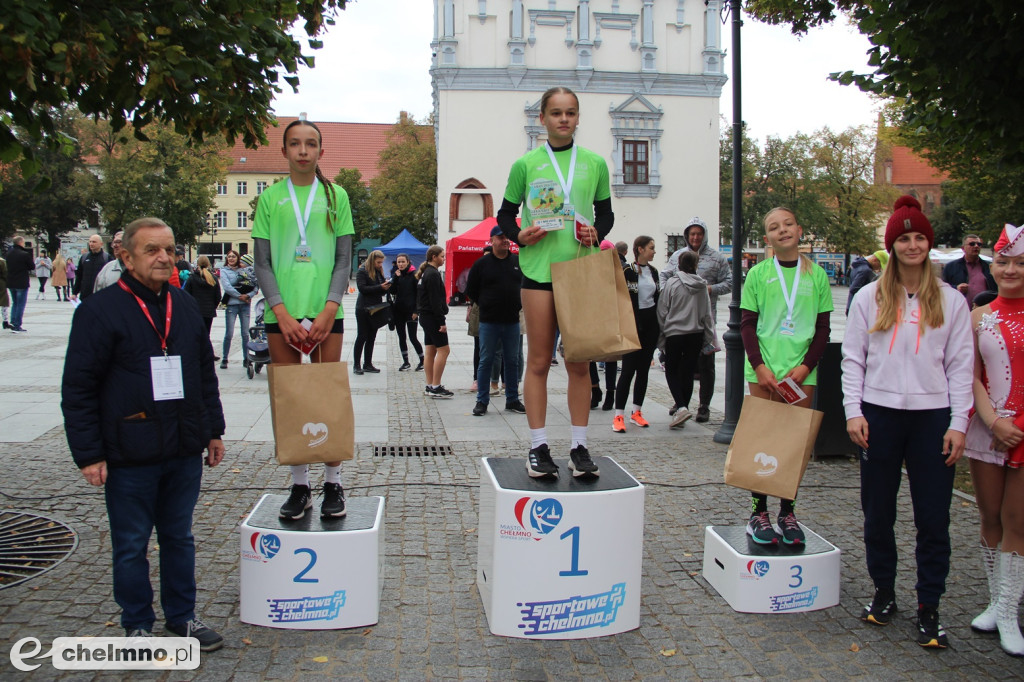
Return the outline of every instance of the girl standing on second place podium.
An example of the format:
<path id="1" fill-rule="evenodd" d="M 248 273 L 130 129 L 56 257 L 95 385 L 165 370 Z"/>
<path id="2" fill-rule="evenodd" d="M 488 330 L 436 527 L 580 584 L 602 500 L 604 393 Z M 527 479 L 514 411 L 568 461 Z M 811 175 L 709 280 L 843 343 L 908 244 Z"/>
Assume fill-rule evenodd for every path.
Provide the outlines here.
<path id="1" fill-rule="evenodd" d="M 321 132 L 313 123 L 299 119 L 285 128 L 282 152 L 289 165 L 289 181 L 271 185 L 260 196 L 252 232 L 255 248 L 257 278 L 266 298 L 265 321 L 271 361 L 276 364 L 299 364 L 303 355 L 296 348 L 308 342 L 320 345 L 309 355 L 312 362 L 340 362 L 344 324 L 341 298 L 347 289 L 351 266 L 351 239 L 354 232 L 348 198 L 345 190 L 327 180 L 317 166 L 323 153 Z M 291 466 L 293 484 L 289 498 L 279 511 L 282 518 L 301 519 L 312 505 L 308 465 Z M 342 517 L 346 514 L 344 494 L 340 477 L 341 461 L 326 463 L 321 517 Z"/>
<path id="2" fill-rule="evenodd" d="M 546 436 L 547 379 L 552 360 L 550 350 L 554 348 L 557 324 L 551 278 L 551 264 L 590 254 L 611 229 L 614 221 L 607 164 L 599 155 L 575 145 L 573 137 L 579 122 L 579 100 L 569 88 L 555 87 L 545 92 L 540 101 L 540 121 L 547 131 L 548 138 L 545 144 L 527 153 L 513 164 L 497 219 L 503 233 L 521 246 L 519 257 L 523 278 L 521 295 L 528 337 L 527 369 L 524 386 L 524 399 L 532 442 L 526 469 L 531 477 L 557 476 L 558 469 L 551 457 Z M 570 466 L 574 476 L 600 474 L 586 447 L 591 390 L 588 362 L 566 362 L 568 377 L 568 400 L 572 430 Z M 519 206 L 523 205 L 522 230 L 516 223 Z M 576 223 L 582 224 L 577 242 Z"/>
<path id="3" fill-rule="evenodd" d="M 748 273 L 741 297 L 741 333 L 746 354 L 745 375 L 748 382 L 750 395 L 769 400 L 783 401 L 778 389 L 778 383 L 790 377 L 808 396 L 796 405 L 810 408 L 816 383 L 816 366 L 827 345 L 830 332 L 829 315 L 833 308 L 829 281 L 825 270 L 798 252 L 802 231 L 793 212 L 789 208 L 779 207 L 770 211 L 764 219 L 765 241 L 775 251 L 775 257 L 757 264 Z M 804 533 L 795 517 L 793 500 L 781 500 L 778 518 L 778 532 L 773 528 L 767 508 L 767 495 L 753 493 L 747 532 L 757 544 L 778 544 L 779 540 L 789 545 L 804 544 Z"/>

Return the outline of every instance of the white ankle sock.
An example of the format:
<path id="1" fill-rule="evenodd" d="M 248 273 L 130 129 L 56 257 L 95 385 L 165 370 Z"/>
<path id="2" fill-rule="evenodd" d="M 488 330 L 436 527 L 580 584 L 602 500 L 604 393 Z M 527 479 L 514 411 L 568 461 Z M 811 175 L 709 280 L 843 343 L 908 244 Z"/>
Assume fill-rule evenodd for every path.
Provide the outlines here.
<path id="1" fill-rule="evenodd" d="M 293 485 L 302 485 L 309 486 L 309 470 L 308 465 L 294 465 L 290 467 L 293 481 Z"/>
<path id="2" fill-rule="evenodd" d="M 325 465 L 325 483 L 334 483 L 340 485 L 341 481 L 340 473 L 341 469 L 341 465 L 335 466 L 331 466 Z"/>
<path id="3" fill-rule="evenodd" d="M 641 410 L 641 406 L 636 404 L 632 404 L 632 410 L 635 414 L 635 412 L 640 412 Z"/>
<path id="4" fill-rule="evenodd" d="M 571 449 L 581 446 L 586 447 L 587 445 L 587 426 L 581 426 L 571 425 L 572 439 Z"/>
<path id="5" fill-rule="evenodd" d="M 615 409 L 615 416 L 618 417 L 624 417 L 624 409 Z"/>
<path id="6" fill-rule="evenodd" d="M 547 443 L 546 432 L 546 427 L 542 427 L 537 429 L 530 429 L 531 445 L 531 449 L 535 448 Z"/>

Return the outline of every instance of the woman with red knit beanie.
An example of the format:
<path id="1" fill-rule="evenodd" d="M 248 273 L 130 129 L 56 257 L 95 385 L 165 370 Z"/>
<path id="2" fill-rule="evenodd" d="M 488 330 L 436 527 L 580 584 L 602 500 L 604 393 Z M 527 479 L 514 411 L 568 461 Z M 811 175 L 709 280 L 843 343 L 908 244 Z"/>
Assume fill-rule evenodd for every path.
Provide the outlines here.
<path id="1" fill-rule="evenodd" d="M 891 258 L 880 279 L 865 286 L 853 300 L 843 343 L 842 380 L 848 434 L 861 449 L 861 494 L 867 567 L 875 588 L 874 597 L 860 617 L 873 625 L 888 625 L 897 609 L 895 593 L 897 554 L 894 529 L 902 466 L 906 466 L 916 527 L 918 645 L 931 648 L 946 648 L 949 640 L 939 620 L 938 606 L 944 591 L 950 563 L 949 514 L 956 462 L 963 453 L 972 393 L 974 347 L 970 329 L 970 317 L 965 298 L 935 276 L 928 254 L 934 241 L 934 231 L 916 199 L 907 195 L 896 200 L 895 209 L 886 226 L 885 247 Z"/>

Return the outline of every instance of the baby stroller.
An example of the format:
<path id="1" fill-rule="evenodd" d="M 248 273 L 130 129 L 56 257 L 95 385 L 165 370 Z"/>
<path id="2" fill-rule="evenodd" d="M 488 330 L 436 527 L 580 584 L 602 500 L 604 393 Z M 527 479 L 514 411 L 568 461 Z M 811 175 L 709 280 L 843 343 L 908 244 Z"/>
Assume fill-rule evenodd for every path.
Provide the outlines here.
<path id="1" fill-rule="evenodd" d="M 247 375 L 250 380 L 254 378 L 254 375 L 261 372 L 264 365 L 270 364 L 269 346 L 264 323 L 265 299 L 261 298 L 254 304 L 255 324 L 249 327 L 249 337 L 247 353 Z"/>

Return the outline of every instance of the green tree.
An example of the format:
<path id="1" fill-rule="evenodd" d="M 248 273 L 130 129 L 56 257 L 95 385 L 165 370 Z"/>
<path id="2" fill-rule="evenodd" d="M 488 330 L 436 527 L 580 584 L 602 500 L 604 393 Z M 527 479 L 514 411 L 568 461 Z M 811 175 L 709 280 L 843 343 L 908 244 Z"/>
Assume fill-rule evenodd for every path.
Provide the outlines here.
<path id="1" fill-rule="evenodd" d="M 66 142 L 61 148 L 53 149 L 38 143 L 33 151 L 42 172 L 50 180 L 41 187 L 37 177 L 26 178 L 18 165 L 6 164 L 0 171 L 0 240 L 8 238 L 18 231 L 35 236 L 51 254 L 59 249 L 61 236 L 75 230 L 79 223 L 92 215 L 95 207 L 94 198 L 97 179 L 84 165 L 76 126 L 78 119 L 70 112 L 55 113 L 56 128 Z"/>
<path id="2" fill-rule="evenodd" d="M 61 146 L 57 112 L 75 104 L 84 114 L 107 119 L 116 132 L 131 122 L 137 136 L 147 124 L 157 120 L 174 126 L 177 132 L 200 142 L 206 137 L 223 135 L 230 144 L 239 135 L 249 147 L 265 142 L 264 129 L 272 121 L 271 104 L 281 75 L 295 89 L 300 65 L 313 66 L 313 58 L 303 53 L 303 45 L 290 33 L 301 20 L 311 49 L 322 47 L 317 37 L 347 0 L 198 0 L 99 2 L 83 3 L 77 0 L 5 0 L 0 33 L 0 162 L 21 162 L 24 177 L 40 169 L 35 147 L 41 140 L 54 149 Z M 27 133 L 21 137 L 15 134 L 15 125 Z"/>
<path id="3" fill-rule="evenodd" d="M 148 215 L 159 217 L 171 226 L 179 243 L 194 244 L 205 229 L 206 217 L 214 205 L 215 184 L 226 174 L 228 163 L 224 143 L 190 144 L 187 138 L 175 132 L 170 126 L 154 123 L 147 127 L 148 140 L 140 141 L 126 131 L 115 132 L 104 122 L 92 124 L 91 134 L 87 136 L 99 156 L 100 183 L 96 191 L 96 198 L 109 231 L 120 229 L 136 218 Z"/>
<path id="4" fill-rule="evenodd" d="M 334 179 L 335 182 L 346 190 L 349 200 L 355 232 L 354 239 L 354 244 L 369 236 L 374 229 L 377 221 L 370 197 L 370 190 L 362 178 L 361 172 L 354 168 L 341 168 Z"/>
<path id="5" fill-rule="evenodd" d="M 943 195 L 941 203 L 937 206 L 929 217 L 935 236 L 935 243 L 950 246 L 957 246 L 962 244 L 963 238 L 968 232 L 967 222 L 959 203 L 950 194 L 950 182 L 946 181 L 942 186 Z"/>
<path id="6" fill-rule="evenodd" d="M 379 228 L 375 233 L 385 244 L 406 228 L 421 242 L 432 244 L 437 242 L 437 227 L 434 215 L 436 196 L 437 163 L 432 128 L 417 125 L 412 119 L 403 117 L 388 134 L 388 145 L 380 152 L 379 175 L 370 182 L 370 203 L 378 218 Z"/>

